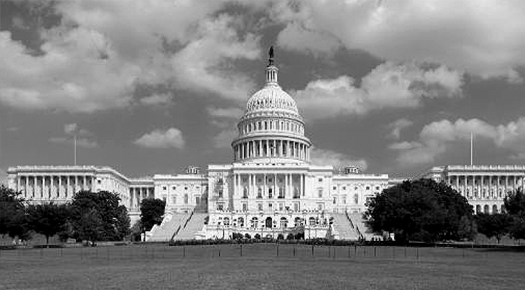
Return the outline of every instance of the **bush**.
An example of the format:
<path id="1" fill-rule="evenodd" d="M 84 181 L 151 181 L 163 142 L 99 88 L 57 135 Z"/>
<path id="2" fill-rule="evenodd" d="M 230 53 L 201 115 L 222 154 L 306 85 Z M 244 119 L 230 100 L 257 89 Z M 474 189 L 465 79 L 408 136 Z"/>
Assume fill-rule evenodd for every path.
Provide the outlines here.
<path id="1" fill-rule="evenodd" d="M 254 238 L 257 240 L 260 240 L 261 238 L 260 234 L 255 234 Z"/>
<path id="2" fill-rule="evenodd" d="M 283 234 L 279 234 L 278 233 L 277 240 L 284 240 L 284 235 Z"/>
<path id="3" fill-rule="evenodd" d="M 247 233 L 244 235 L 246 239 L 250 240 L 251 239 L 251 235 Z"/>

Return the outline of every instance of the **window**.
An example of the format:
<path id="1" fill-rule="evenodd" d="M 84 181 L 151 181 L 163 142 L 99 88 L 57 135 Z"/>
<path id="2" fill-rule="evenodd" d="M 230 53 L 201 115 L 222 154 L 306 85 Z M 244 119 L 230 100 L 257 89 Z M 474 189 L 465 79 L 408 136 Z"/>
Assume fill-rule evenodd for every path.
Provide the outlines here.
<path id="1" fill-rule="evenodd" d="M 259 211 L 263 211 L 263 204 L 262 203 L 258 203 L 258 209 Z"/>
<path id="2" fill-rule="evenodd" d="M 321 198 L 322 198 L 323 194 L 323 189 L 322 188 L 318 188 L 318 197 Z"/>
<path id="3" fill-rule="evenodd" d="M 248 207 L 247 203 L 243 203 L 242 206 L 243 213 L 244 211 L 245 213 L 248 209 Z"/>
<path id="4" fill-rule="evenodd" d="M 172 190 L 176 190 L 176 187 L 174 186 L 173 185 Z"/>
<path id="5" fill-rule="evenodd" d="M 188 187 L 184 187 L 184 190 L 188 190 Z"/>
<path id="6" fill-rule="evenodd" d="M 342 186 L 344 187 L 341 189 L 346 190 L 346 186 Z"/>
<path id="7" fill-rule="evenodd" d="M 163 190 L 166 190 L 168 188 L 165 186 L 163 186 Z"/>
<path id="8" fill-rule="evenodd" d="M 366 186 L 366 190 L 370 190 L 370 186 Z"/>
<path id="9" fill-rule="evenodd" d="M 257 198 L 262 198 L 262 188 L 259 187 L 257 193 Z"/>
<path id="10" fill-rule="evenodd" d="M 324 206 L 324 204 L 323 203 L 319 203 L 318 206 L 318 210 L 323 210 Z"/>
<path id="11" fill-rule="evenodd" d="M 333 190 L 336 190 L 338 188 L 335 186 L 333 186 Z"/>
<path id="12" fill-rule="evenodd" d="M 185 194 L 184 197 L 184 204 L 188 204 L 188 194 Z"/>
<path id="13" fill-rule="evenodd" d="M 334 197 L 333 200 L 333 204 L 336 204 L 336 197 Z"/>
<path id="14" fill-rule="evenodd" d="M 273 189 L 271 188 L 269 188 L 268 192 L 269 196 L 267 197 L 272 198 L 273 196 Z"/>
<path id="15" fill-rule="evenodd" d="M 381 188 L 378 186 L 376 186 L 376 190 L 379 190 Z"/>
<path id="16" fill-rule="evenodd" d="M 346 204 L 346 195 L 343 195 L 343 204 Z"/>
<path id="17" fill-rule="evenodd" d="M 223 211 L 223 204 L 217 204 L 217 210 L 222 211 Z"/>
<path id="18" fill-rule="evenodd" d="M 243 198 L 248 198 L 248 188 L 246 187 L 244 187 L 243 192 Z"/>
<path id="19" fill-rule="evenodd" d="M 359 202 L 359 198 L 358 194 L 355 194 L 354 196 L 354 200 L 355 204 L 358 204 Z"/>
<path id="20" fill-rule="evenodd" d="M 318 181 L 318 182 L 322 182 L 323 180 L 323 178 L 319 178 Z"/>
<path id="21" fill-rule="evenodd" d="M 221 198 L 223 198 L 223 190 L 221 189 L 219 189 L 218 193 L 218 197 Z"/>
<path id="22" fill-rule="evenodd" d="M 172 196 L 172 204 L 176 204 L 176 196 Z"/>
<path id="23" fill-rule="evenodd" d="M 298 203 L 294 203 L 294 210 L 295 212 L 299 212 L 300 210 L 300 204 Z"/>
<path id="24" fill-rule="evenodd" d="M 198 206 L 200 203 L 200 197 L 195 197 L 195 202 Z"/>

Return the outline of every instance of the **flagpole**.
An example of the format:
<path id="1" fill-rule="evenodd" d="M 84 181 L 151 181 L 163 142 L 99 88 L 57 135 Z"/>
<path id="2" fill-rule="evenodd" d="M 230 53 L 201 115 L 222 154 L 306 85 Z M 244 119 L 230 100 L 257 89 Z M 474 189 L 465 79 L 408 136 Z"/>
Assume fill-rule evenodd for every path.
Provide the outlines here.
<path id="1" fill-rule="evenodd" d="M 473 134 L 471 131 L 470 146 L 470 165 L 473 166 Z"/>
<path id="2" fill-rule="evenodd" d="M 77 163 L 77 138 L 75 133 L 74 138 L 74 164 L 76 167 Z"/>

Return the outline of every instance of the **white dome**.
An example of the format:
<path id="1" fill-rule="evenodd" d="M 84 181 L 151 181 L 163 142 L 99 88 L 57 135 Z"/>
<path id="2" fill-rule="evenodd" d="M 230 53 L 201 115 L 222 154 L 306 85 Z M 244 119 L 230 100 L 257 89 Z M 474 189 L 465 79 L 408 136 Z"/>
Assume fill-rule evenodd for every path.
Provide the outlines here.
<path id="1" fill-rule="evenodd" d="M 293 113 L 298 114 L 298 110 L 297 105 L 294 99 L 279 86 L 274 84 L 267 84 L 265 87 L 253 94 L 251 98 L 248 100 L 246 108 L 246 113 L 262 110 L 270 110 L 274 111 L 279 110 L 291 111 Z"/>

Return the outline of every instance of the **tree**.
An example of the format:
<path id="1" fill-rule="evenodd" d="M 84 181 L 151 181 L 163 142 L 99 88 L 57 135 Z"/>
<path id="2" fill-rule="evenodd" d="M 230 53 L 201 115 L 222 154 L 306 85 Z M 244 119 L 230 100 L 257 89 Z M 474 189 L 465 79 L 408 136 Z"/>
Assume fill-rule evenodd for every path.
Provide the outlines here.
<path id="1" fill-rule="evenodd" d="M 512 220 L 510 228 L 510 236 L 515 239 L 525 239 L 525 195 L 523 189 L 519 189 L 514 192 L 511 192 L 505 197 L 504 202 L 505 210 L 510 216 Z"/>
<path id="2" fill-rule="evenodd" d="M 68 217 L 68 211 L 66 205 L 59 205 L 52 203 L 45 203 L 47 204 L 32 205 L 28 206 L 27 211 L 28 223 L 30 228 L 37 233 L 44 235 L 46 238 L 46 244 L 49 248 L 49 238 L 64 230 L 66 226 Z"/>
<path id="3" fill-rule="evenodd" d="M 125 235 L 129 234 L 130 223 L 126 208 L 119 204 L 121 198 L 116 194 L 105 191 L 96 192 L 84 191 L 79 191 L 73 198 L 70 211 L 71 215 L 71 223 L 74 234 L 77 238 L 94 242 L 101 240 L 122 240 Z"/>
<path id="4" fill-rule="evenodd" d="M 3 235 L 7 234 L 13 239 L 17 237 L 23 240 L 26 240 L 30 238 L 30 234 L 25 213 L 25 207 L 23 198 L 20 197 L 21 193 L 17 192 L 2 185 L 0 185 L 0 234 Z"/>
<path id="5" fill-rule="evenodd" d="M 445 240 L 457 240 L 470 237 L 474 227 L 472 209 L 467 200 L 444 182 L 438 183 L 430 179 L 420 179 L 413 181 L 405 181 L 398 185 L 385 189 L 370 200 L 365 216 L 367 220 L 367 225 L 375 232 L 380 233 L 384 231 L 394 233 L 397 242 L 406 242 L 410 240 L 421 240 L 427 242 L 433 242 Z"/>
<path id="6" fill-rule="evenodd" d="M 476 218 L 477 230 L 489 238 L 496 237 L 498 244 L 499 244 L 502 237 L 509 233 L 510 229 L 512 225 L 512 218 L 508 214 L 504 213 L 489 214 L 483 213 L 477 213 Z"/>
<path id="7" fill-rule="evenodd" d="M 142 232 L 149 231 L 155 224 L 160 225 L 163 219 L 163 214 L 164 216 L 166 201 L 159 199 L 148 198 L 141 201 L 140 208 L 141 214 L 140 219 L 142 227 Z"/>

